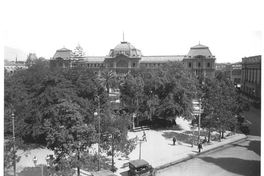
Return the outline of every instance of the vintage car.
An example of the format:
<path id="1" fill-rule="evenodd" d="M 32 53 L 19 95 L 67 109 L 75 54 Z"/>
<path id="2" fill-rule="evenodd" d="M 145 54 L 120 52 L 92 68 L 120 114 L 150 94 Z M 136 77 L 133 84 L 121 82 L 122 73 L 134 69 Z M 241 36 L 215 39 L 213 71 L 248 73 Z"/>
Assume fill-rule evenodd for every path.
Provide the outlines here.
<path id="1" fill-rule="evenodd" d="M 154 170 L 152 166 L 146 161 L 142 159 L 138 160 L 134 160 L 129 162 L 129 167 L 128 176 L 154 176 Z"/>

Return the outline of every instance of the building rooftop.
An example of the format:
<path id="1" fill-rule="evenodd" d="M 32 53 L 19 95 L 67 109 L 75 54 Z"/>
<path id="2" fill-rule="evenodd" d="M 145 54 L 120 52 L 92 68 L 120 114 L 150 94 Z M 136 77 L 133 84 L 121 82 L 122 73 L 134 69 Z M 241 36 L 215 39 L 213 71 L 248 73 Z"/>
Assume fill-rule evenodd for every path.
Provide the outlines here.
<path id="1" fill-rule="evenodd" d="M 53 57 L 53 59 L 60 58 L 67 60 L 71 58 L 73 55 L 72 51 L 64 47 L 62 48 L 57 50 Z"/>
<path id="2" fill-rule="evenodd" d="M 121 54 L 131 57 L 140 57 L 142 55 L 141 51 L 137 49 L 131 44 L 128 42 L 124 41 L 119 44 L 117 45 L 116 46 L 115 48 L 110 50 L 109 55 L 111 57 L 116 57 L 116 56 Z"/>
<path id="3" fill-rule="evenodd" d="M 157 62 L 161 63 L 171 61 L 182 61 L 184 57 L 184 55 L 161 55 L 159 56 L 142 56 L 140 62 L 141 63 L 152 63 L 156 62 L 157 64 Z"/>
<path id="4" fill-rule="evenodd" d="M 194 46 L 190 48 L 189 52 L 186 57 L 189 58 L 194 58 L 198 56 L 203 56 L 207 58 L 214 58 L 214 57 L 209 49 L 210 48 L 204 45 L 201 45 L 199 42 L 199 44 Z"/>

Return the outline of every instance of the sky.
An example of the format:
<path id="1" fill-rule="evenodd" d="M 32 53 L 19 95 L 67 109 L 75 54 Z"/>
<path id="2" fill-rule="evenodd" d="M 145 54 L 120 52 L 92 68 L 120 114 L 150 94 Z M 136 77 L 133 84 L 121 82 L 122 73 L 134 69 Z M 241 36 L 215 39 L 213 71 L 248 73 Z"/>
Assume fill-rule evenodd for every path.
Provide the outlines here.
<path id="1" fill-rule="evenodd" d="M 223 0 L 219 1 L 213 0 L 186 0 L 182 1 L 172 0 L 95 0 L 25 0 L 5 0 L 3 6 L 3 36 L 4 46 L 15 48 L 27 53 L 31 52 L 36 53 L 38 57 L 44 57 L 49 60 L 59 48 L 65 47 L 73 50 L 79 44 L 82 46 L 86 54 L 90 56 L 104 56 L 108 54 L 110 49 L 112 49 L 123 40 L 123 31 L 126 40 L 142 51 L 144 56 L 153 55 L 183 55 L 187 54 L 190 48 L 199 43 L 208 46 L 213 55 L 216 55 L 216 63 L 229 62 L 238 62 L 243 57 L 257 55 L 261 54 L 263 50 L 262 32 L 263 26 L 263 5 L 260 0 Z M 25 59 L 20 57 L 18 60 Z"/>

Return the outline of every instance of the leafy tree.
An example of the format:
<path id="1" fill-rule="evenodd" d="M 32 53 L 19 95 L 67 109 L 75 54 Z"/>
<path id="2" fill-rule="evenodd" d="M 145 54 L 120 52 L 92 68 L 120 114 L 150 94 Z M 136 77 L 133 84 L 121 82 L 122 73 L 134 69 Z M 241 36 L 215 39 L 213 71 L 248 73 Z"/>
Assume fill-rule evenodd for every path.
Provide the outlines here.
<path id="1" fill-rule="evenodd" d="M 14 158 L 16 163 L 20 161 L 21 157 L 16 154 L 16 148 L 14 151 L 13 144 L 14 144 L 11 138 L 7 140 L 5 140 L 4 145 L 4 172 L 6 173 L 8 169 L 10 169 L 13 165 L 14 167 Z"/>
<path id="2" fill-rule="evenodd" d="M 118 86 L 118 82 L 117 82 L 115 73 L 110 70 L 106 69 L 100 72 L 99 73 L 98 77 L 97 78 L 98 83 L 104 88 L 105 88 L 108 95 L 110 92 L 110 88 L 117 88 Z"/>
<path id="3" fill-rule="evenodd" d="M 134 149 L 136 145 L 134 140 L 132 139 L 128 140 L 127 137 L 128 128 L 129 124 L 129 114 L 117 112 L 118 113 L 113 113 L 110 115 L 104 115 L 102 119 L 102 148 L 107 151 L 107 154 L 112 156 L 112 165 L 111 170 L 115 172 L 114 159 L 115 153 L 119 152 L 125 155 L 127 155 Z"/>
<path id="4" fill-rule="evenodd" d="M 237 123 L 237 119 L 236 117 L 237 113 L 241 112 L 240 106 L 241 106 L 238 96 L 239 96 L 236 91 L 232 83 L 228 80 L 223 77 L 217 77 L 216 79 L 212 80 L 207 79 L 202 86 L 203 97 L 202 102 L 203 107 L 204 111 L 202 115 L 202 126 L 208 129 L 208 141 L 210 141 L 210 134 L 212 130 L 218 130 L 222 139 L 224 136 L 224 132 L 227 130 L 234 130 Z"/>
<path id="5" fill-rule="evenodd" d="M 144 82 L 141 76 L 138 76 L 134 77 L 133 75 L 129 74 L 128 74 L 124 81 L 121 85 L 120 88 L 121 96 L 122 108 L 127 110 L 130 114 L 136 114 L 137 116 L 136 120 L 137 118 L 138 120 L 141 114 L 142 114 L 140 108 L 143 103 L 144 99 Z M 133 118 L 132 123 L 134 123 L 134 119 Z M 134 124 L 133 127 L 135 126 Z"/>
<path id="6" fill-rule="evenodd" d="M 81 152 L 88 149 L 95 141 L 95 131 L 94 127 L 90 124 L 84 123 L 84 119 L 79 110 L 79 106 L 72 102 L 65 100 L 61 100 L 53 109 L 51 112 L 53 114 L 49 116 L 51 117 L 45 119 L 44 128 L 47 133 L 47 147 L 51 149 L 55 152 L 58 167 L 64 166 L 65 168 L 65 163 L 68 163 L 69 166 L 76 167 L 78 171 L 78 175 L 80 175 L 81 159 L 82 155 L 80 155 Z"/>
<path id="7" fill-rule="evenodd" d="M 29 55 L 27 57 L 26 64 L 25 62 L 26 66 L 31 67 L 34 63 L 35 65 L 36 60 L 38 59 L 36 54 L 34 53 L 29 53 Z"/>
<path id="8" fill-rule="evenodd" d="M 85 55 L 85 54 L 82 47 L 81 47 L 79 43 L 74 50 L 73 55 L 76 57 L 84 57 Z"/>

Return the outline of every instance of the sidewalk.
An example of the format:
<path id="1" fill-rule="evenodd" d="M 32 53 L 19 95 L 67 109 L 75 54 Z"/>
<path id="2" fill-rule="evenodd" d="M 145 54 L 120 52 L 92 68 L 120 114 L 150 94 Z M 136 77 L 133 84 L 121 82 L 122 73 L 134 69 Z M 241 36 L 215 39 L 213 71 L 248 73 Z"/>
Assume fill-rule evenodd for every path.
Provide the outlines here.
<path id="1" fill-rule="evenodd" d="M 164 137 L 164 133 L 173 132 L 179 132 L 181 131 L 168 130 L 156 131 L 151 130 L 145 131 L 147 138 L 147 142 L 142 143 L 141 150 L 141 158 L 149 162 L 153 167 L 157 169 L 161 169 L 177 163 L 192 158 L 199 153 L 196 145 L 192 147 L 188 144 L 178 141 L 175 146 L 172 143 L 172 139 L 167 139 Z M 206 152 L 215 149 L 224 145 L 230 143 L 246 138 L 245 134 L 234 134 L 236 135 L 229 136 L 224 139 L 220 142 L 216 141 L 212 141 L 211 144 L 205 145 L 204 144 L 202 152 Z M 116 173 L 118 175 L 128 170 L 128 167 L 121 167 L 130 160 L 139 159 L 139 144 L 136 148 L 129 156 L 129 160 L 115 160 L 116 166 L 118 169 Z M 133 136 L 137 136 L 141 137 L 143 132 L 135 132 L 128 135 Z"/>

